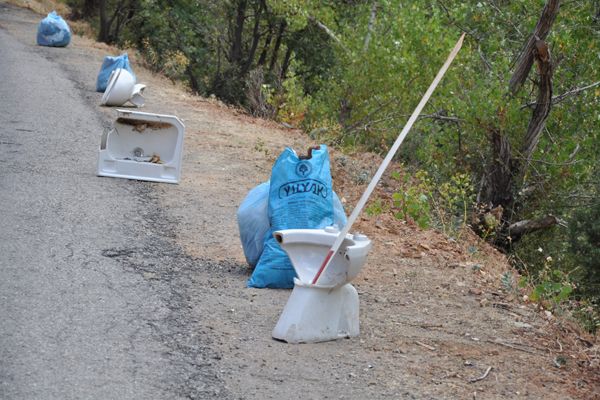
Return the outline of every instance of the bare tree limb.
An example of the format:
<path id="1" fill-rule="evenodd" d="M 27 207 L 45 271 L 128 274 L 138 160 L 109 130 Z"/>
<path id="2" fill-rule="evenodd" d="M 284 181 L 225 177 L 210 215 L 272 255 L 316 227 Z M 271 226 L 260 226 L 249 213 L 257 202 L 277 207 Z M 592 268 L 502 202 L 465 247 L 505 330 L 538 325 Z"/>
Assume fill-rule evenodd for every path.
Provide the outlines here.
<path id="1" fill-rule="evenodd" d="M 519 36 L 523 36 L 522 32 L 519 29 L 517 25 L 513 22 L 511 18 L 507 18 L 500 8 L 495 4 L 495 1 L 491 0 L 492 1 L 488 1 L 489 5 L 493 8 L 495 9 L 495 11 L 503 17 L 505 22 L 509 25 L 511 25 L 513 29 L 517 32 Z"/>
<path id="2" fill-rule="evenodd" d="M 372 126 L 382 122 L 393 120 L 397 118 L 403 118 L 408 117 L 410 115 L 393 113 L 386 116 L 382 118 L 373 120 L 369 120 L 368 117 L 372 117 L 375 113 L 381 111 L 381 108 L 371 113 L 366 117 L 355 123 L 346 129 L 349 133 L 356 130 L 365 130 Z M 425 119 L 431 119 L 449 122 L 460 123 L 465 121 L 459 117 L 451 116 L 447 116 L 440 114 L 436 113 L 434 114 L 423 114 L 419 115 L 418 120 Z"/>
<path id="3" fill-rule="evenodd" d="M 493 69 L 491 63 L 486 59 L 485 55 L 484 55 L 480 45 L 478 45 L 478 53 L 484 64 L 484 65 L 488 71 L 492 71 Z"/>
<path id="4" fill-rule="evenodd" d="M 517 62 L 515 70 L 509 82 L 509 91 L 515 94 L 525 81 L 533 64 L 534 55 L 533 51 L 536 45 L 536 41 L 545 39 L 549 32 L 559 10 L 560 4 L 560 0 L 548 0 L 544 8 L 533 33 L 521 53 Z"/>
<path id="5" fill-rule="evenodd" d="M 514 159 L 521 160 L 548 165 L 559 166 L 565 166 L 577 164 L 582 162 L 585 160 L 574 160 L 570 159 L 570 161 L 560 162 L 551 162 L 543 160 L 533 159 L 526 160 L 525 158 L 521 157 L 516 157 L 515 155 Z"/>
<path id="6" fill-rule="evenodd" d="M 423 119 L 427 118 L 444 121 L 455 122 L 460 122 L 464 121 L 463 119 L 456 117 L 443 115 L 439 113 L 434 113 L 436 114 L 423 114 L 419 116 L 419 119 Z"/>
<path id="7" fill-rule="evenodd" d="M 576 88 L 559 95 L 552 97 L 552 103 L 553 105 L 558 103 L 562 101 L 566 98 L 580 93 L 584 91 L 595 87 L 600 85 L 600 80 L 591 84 L 582 87 Z M 536 102 L 531 102 L 519 107 L 522 109 L 533 106 L 539 104 Z"/>
<path id="8" fill-rule="evenodd" d="M 337 43 L 345 50 L 348 51 L 348 49 L 335 34 L 335 33 L 320 21 L 315 18 L 316 17 L 310 16 L 308 19 L 314 23 L 321 29 L 331 38 Z"/>
<path id="9" fill-rule="evenodd" d="M 438 4 L 443 10 L 446 14 L 452 24 L 457 27 L 461 31 L 466 33 L 470 36 L 474 38 L 477 43 L 481 42 L 481 37 L 477 34 L 476 30 L 472 30 L 468 29 L 468 26 L 464 26 L 459 23 L 456 19 L 452 17 L 449 10 L 446 6 L 443 1 L 438 0 L 437 2 Z"/>

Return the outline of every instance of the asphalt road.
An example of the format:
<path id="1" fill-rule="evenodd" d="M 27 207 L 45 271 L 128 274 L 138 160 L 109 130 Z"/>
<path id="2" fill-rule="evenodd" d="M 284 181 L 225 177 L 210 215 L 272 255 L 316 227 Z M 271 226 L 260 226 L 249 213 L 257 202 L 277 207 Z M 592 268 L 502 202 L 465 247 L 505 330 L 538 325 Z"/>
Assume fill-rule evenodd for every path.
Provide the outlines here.
<path id="1" fill-rule="evenodd" d="M 176 284 L 185 277 L 177 276 L 177 270 L 197 267 L 197 261 L 187 259 L 172 241 L 172 224 L 161 210 L 154 192 L 156 184 L 95 176 L 96 155 L 101 133 L 109 121 L 89 102 L 83 85 L 53 59 L 65 49 L 41 48 L 12 35 L 1 25 L 23 16 L 19 10 L 0 4 L 0 395 L 0 399 L 119 399 L 228 398 L 211 359 L 218 359 L 206 338 L 195 335 L 193 322 L 188 319 L 185 286 Z M 33 38 L 36 26 L 30 23 Z"/>

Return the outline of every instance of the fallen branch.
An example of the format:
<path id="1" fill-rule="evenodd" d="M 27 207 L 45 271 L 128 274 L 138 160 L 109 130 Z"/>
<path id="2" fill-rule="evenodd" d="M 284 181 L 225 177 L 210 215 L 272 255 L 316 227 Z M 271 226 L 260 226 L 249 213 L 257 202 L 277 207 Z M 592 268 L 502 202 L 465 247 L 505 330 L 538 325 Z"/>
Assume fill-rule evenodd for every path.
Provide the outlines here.
<path id="1" fill-rule="evenodd" d="M 492 302 L 492 307 L 495 308 L 499 308 L 507 310 L 511 308 L 510 304 L 506 303 L 502 303 L 497 302 L 493 303 Z"/>
<path id="2" fill-rule="evenodd" d="M 537 219 L 533 220 L 524 220 L 516 222 L 510 225 L 508 229 L 508 233 L 512 241 L 518 240 L 522 236 L 529 233 L 540 230 L 549 228 L 556 225 L 561 223 L 562 221 L 558 218 L 552 215 L 549 215 L 542 218 Z"/>
<path id="3" fill-rule="evenodd" d="M 482 380 L 486 378 L 491 370 L 492 370 L 492 366 L 489 366 L 483 375 L 479 377 L 470 379 L 468 382 L 471 383 L 477 382 Z"/>
<path id="4" fill-rule="evenodd" d="M 428 349 L 432 351 L 435 351 L 436 349 L 435 347 L 428 345 L 418 341 L 415 341 L 416 344 Z"/>
<path id="5" fill-rule="evenodd" d="M 495 344 L 503 346 L 516 350 L 522 351 L 531 354 L 537 354 L 539 355 L 541 353 L 523 347 L 519 347 L 509 343 L 507 343 L 500 341 L 495 341 L 487 340 L 488 344 L 489 343 Z"/>

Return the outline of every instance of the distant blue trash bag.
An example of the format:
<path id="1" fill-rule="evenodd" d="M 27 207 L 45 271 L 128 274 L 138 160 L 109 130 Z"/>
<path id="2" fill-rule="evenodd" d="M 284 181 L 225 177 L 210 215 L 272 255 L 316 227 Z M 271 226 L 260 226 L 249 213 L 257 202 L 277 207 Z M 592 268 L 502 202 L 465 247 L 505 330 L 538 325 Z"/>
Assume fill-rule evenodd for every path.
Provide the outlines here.
<path id="1" fill-rule="evenodd" d="M 37 43 L 42 46 L 63 47 L 67 46 L 70 42 L 71 38 L 71 32 L 69 27 L 65 20 L 54 11 L 53 11 L 38 24 L 37 39 Z"/>
<path id="2" fill-rule="evenodd" d="M 125 69 L 132 74 L 135 80 L 135 75 L 129 63 L 128 54 L 124 52 L 122 55 L 114 57 L 112 56 L 105 56 L 98 75 L 96 85 L 96 92 L 103 92 L 106 90 L 111 73 L 116 69 L 121 68 Z"/>
<path id="3" fill-rule="evenodd" d="M 247 263 L 254 269 L 263 251 L 264 244 L 271 236 L 270 224 L 268 214 L 269 194 L 270 182 L 268 181 L 258 185 L 248 192 L 237 211 L 237 219 L 242 246 Z M 341 229 L 347 223 L 347 218 L 342 204 L 337 194 L 333 191 L 334 224 Z"/>
<path id="4" fill-rule="evenodd" d="M 279 245 L 272 235 L 274 231 L 285 229 L 296 229 L 300 228 L 319 229 L 335 224 L 342 228 L 346 223 L 346 218 L 341 202 L 337 199 L 338 210 L 334 212 L 334 192 L 333 194 L 328 151 L 326 145 L 321 145 L 318 149 L 312 150 L 312 155 L 307 159 L 300 158 L 292 149 L 287 148 L 276 161 L 273 167 L 269 186 L 268 213 L 270 228 L 265 235 L 264 246 L 256 267 L 247 283 L 249 287 L 264 288 L 293 288 L 293 279 L 296 275 L 292 265 L 286 253 Z"/>

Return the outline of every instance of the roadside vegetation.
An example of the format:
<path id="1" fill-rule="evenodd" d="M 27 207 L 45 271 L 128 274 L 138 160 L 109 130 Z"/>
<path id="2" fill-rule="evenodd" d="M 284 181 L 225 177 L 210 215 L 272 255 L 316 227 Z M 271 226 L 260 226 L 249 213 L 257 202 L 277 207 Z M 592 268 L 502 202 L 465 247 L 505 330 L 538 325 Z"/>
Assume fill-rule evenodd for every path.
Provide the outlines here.
<path id="1" fill-rule="evenodd" d="M 175 80 L 186 82 L 193 92 L 245 108 L 251 114 L 304 129 L 316 141 L 330 143 L 349 152 L 368 151 L 385 154 L 462 31 L 468 35 L 460 54 L 397 155 L 407 174 L 391 176 L 398 185 L 391 199 L 372 199 L 368 213 L 389 213 L 425 228 L 433 227 L 460 241 L 463 229 L 471 229 L 508 255 L 521 275 L 517 285 L 528 289 L 528 299 L 553 310 L 573 312 L 590 332 L 600 329 L 600 211 L 598 170 L 600 150 L 600 0 L 564 1 L 555 0 L 481 1 L 353 0 L 314 1 L 250 0 L 211 1 L 207 0 L 67 0 L 71 20 L 89 23 L 99 41 L 138 51 L 150 68 Z"/>

